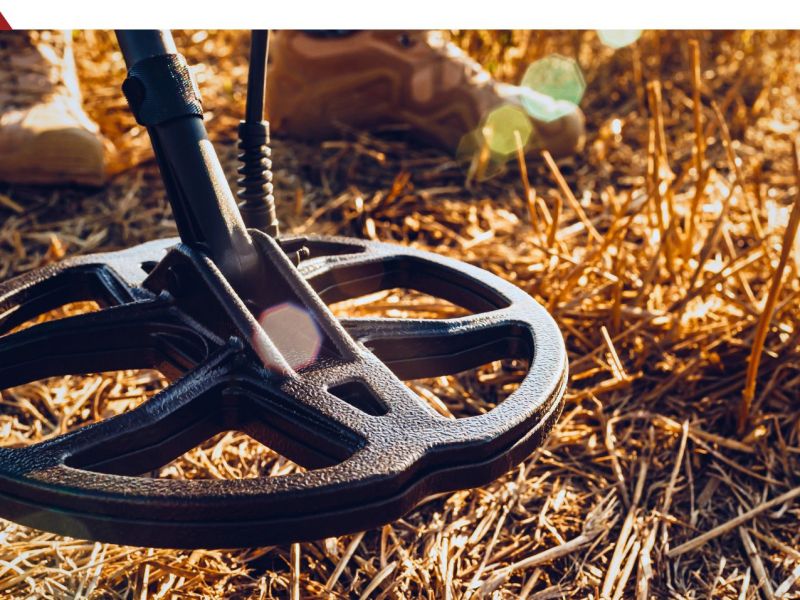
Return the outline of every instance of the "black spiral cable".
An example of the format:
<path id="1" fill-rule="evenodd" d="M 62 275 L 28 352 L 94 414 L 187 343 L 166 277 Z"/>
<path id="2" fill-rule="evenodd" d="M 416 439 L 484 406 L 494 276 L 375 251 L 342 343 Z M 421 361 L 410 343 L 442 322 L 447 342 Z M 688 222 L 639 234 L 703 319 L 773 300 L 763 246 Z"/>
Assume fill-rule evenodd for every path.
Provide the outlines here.
<path id="1" fill-rule="evenodd" d="M 273 193 L 269 123 L 264 120 L 264 106 L 269 35 L 268 30 L 252 30 L 251 35 L 250 62 L 249 67 L 245 119 L 240 122 L 238 129 L 240 153 L 238 157 L 241 164 L 237 172 L 241 176 L 237 181 L 240 213 L 247 227 L 258 229 L 274 237 L 279 233 Z"/>

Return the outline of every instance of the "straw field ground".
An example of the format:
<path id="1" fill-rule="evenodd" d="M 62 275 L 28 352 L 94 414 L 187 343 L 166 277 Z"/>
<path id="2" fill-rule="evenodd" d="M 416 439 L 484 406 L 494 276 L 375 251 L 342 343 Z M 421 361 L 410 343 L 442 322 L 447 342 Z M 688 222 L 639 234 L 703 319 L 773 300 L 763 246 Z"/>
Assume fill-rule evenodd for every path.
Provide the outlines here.
<path id="1" fill-rule="evenodd" d="M 0 596 L 10 598 L 316 598 L 800 598 L 800 324 L 797 229 L 800 206 L 796 141 L 800 119 L 800 35 L 789 32 L 645 32 L 636 43 L 614 51 L 593 32 L 452 32 L 453 39 L 501 80 L 518 81 L 531 61 L 556 53 L 576 59 L 586 79 L 587 144 L 577 156 L 556 162 L 533 154 L 522 170 L 515 156 L 504 165 L 474 162 L 471 166 L 410 141 L 398 130 L 369 134 L 349 131 L 320 143 L 297 143 L 276 135 L 273 148 L 280 215 L 286 231 L 345 234 L 413 245 L 469 261 L 515 283 L 548 307 L 563 331 L 570 357 L 570 379 L 564 412 L 550 439 L 520 466 L 486 487 L 432 498 L 411 514 L 378 530 L 290 546 L 208 551 L 170 551 L 92 543 L 0 522 Z M 176 232 L 143 130 L 135 125 L 118 90 L 125 69 L 109 32 L 75 32 L 75 48 L 87 109 L 109 140 L 114 176 L 104 190 L 0 186 L 0 278 L 72 255 L 119 248 Z M 0 406 L 0 444 L 19 445 L 52 437 L 90 421 L 129 410 L 166 384 L 155 371 L 127 371 L 47 380 L 3 391 Z M 247 37 L 244 32 L 178 32 L 175 38 L 196 68 L 207 110 L 207 125 L 232 182 L 235 177 L 235 126 L 243 111 Z M 289 472 L 297 466 L 233 431 L 204 444 L 160 470 L 163 477 L 246 477 Z M 479 412 L 514 389 L 519 364 L 494 363 L 458 376 L 409 383 L 441 412 L 458 416 Z M 434 298 L 391 291 L 335 308 L 339 313 L 450 316 L 455 307 Z M 78 304 L 61 310 L 68 313 L 92 308 Z"/>

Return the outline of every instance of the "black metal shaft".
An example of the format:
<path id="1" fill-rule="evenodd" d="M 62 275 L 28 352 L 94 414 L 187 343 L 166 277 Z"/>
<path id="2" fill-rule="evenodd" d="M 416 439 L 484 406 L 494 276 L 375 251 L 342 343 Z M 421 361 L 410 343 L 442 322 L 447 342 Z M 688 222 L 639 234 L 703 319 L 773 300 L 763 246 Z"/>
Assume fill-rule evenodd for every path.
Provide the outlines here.
<path id="1" fill-rule="evenodd" d="M 278 224 L 273 193 L 271 152 L 269 134 L 269 123 L 264 120 L 264 103 L 266 82 L 269 35 L 268 30 L 252 30 L 251 37 L 250 59 L 248 77 L 245 120 L 241 121 L 238 130 L 241 167 L 237 170 L 240 176 L 237 182 L 239 187 L 238 197 L 240 198 L 239 210 L 247 227 L 258 229 L 274 237 L 278 236 Z"/>
<path id="2" fill-rule="evenodd" d="M 238 291 L 259 273 L 259 257 L 240 214 L 218 158 L 208 137 L 202 119 L 194 115 L 185 115 L 148 127 L 148 131 L 182 241 L 190 245 L 204 249 Z M 153 57 L 178 53 L 170 31 L 142 30 L 138 31 L 117 31 L 117 36 L 123 56 L 129 69 L 140 61 Z"/>
<path id="3" fill-rule="evenodd" d="M 245 120 L 249 122 L 261 122 L 264 118 L 264 109 L 266 82 L 268 48 L 269 44 L 269 30 L 252 30 L 251 37 L 246 104 Z"/>

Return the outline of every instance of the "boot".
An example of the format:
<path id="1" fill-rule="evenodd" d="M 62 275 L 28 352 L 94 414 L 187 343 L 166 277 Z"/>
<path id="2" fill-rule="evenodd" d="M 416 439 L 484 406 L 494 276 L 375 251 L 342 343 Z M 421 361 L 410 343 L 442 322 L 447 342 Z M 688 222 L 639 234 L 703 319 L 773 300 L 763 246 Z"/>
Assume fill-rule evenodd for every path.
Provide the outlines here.
<path id="1" fill-rule="evenodd" d="M 531 95 L 532 90 L 496 82 L 473 60 L 436 31 L 363 31 L 330 35 L 292 31 L 277 31 L 272 38 L 267 107 L 274 132 L 304 139 L 318 139 L 337 135 L 341 125 L 360 130 L 395 124 L 409 126 L 416 137 L 454 153 L 463 137 L 475 130 L 493 109 L 505 104 L 520 105 L 523 97 Z M 570 155 L 581 146 L 584 134 L 584 116 L 578 107 L 547 123 L 531 117 L 533 131 L 531 149 L 547 149 L 556 157 Z"/>
<path id="2" fill-rule="evenodd" d="M 100 187 L 105 181 L 104 142 L 98 127 L 82 109 L 70 37 L 65 32 L 47 31 L 37 32 L 8 31 L 0 33 L 0 181 L 13 183 L 48 184 L 75 183 Z"/>

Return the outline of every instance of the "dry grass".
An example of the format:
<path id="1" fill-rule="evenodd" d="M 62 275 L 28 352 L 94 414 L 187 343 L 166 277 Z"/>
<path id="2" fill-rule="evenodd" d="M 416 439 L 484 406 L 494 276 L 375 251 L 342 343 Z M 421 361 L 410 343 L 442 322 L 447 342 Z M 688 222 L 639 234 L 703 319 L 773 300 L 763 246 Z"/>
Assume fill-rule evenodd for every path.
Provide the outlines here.
<path id="1" fill-rule="evenodd" d="M 492 180 L 465 185 L 465 171 L 445 155 L 407 143 L 397 134 L 379 139 L 350 133 L 320 146 L 275 141 L 278 196 L 286 229 L 365 236 L 417 245 L 467 260 L 514 282 L 547 305 L 563 329 L 571 359 L 571 379 L 564 416 L 545 445 L 511 473 L 484 488 L 436 497 L 403 519 L 366 533 L 287 547 L 185 552 L 92 544 L 3 523 L 0 554 L 0 594 L 9 597 L 207 597 L 546 598 L 575 597 L 745 598 L 800 597 L 800 501 L 796 500 L 800 457 L 797 248 L 785 231 L 800 190 L 792 145 L 798 133 L 800 35 L 781 32 L 649 32 L 634 46 L 614 52 L 601 46 L 593 33 L 469 32 L 455 36 L 501 79 L 516 80 L 530 59 L 556 51 L 579 58 L 587 78 L 588 149 L 573 161 L 528 160 L 525 183 L 515 162 Z M 154 167 L 151 163 L 121 172 L 105 190 L 1 188 L 0 276 L 5 277 L 72 253 L 125 246 L 175 232 Z M 124 373 L 31 384 L 3 394 L 0 433 L 4 445 L 48 436 L 156 391 L 160 380 L 153 374 Z M 232 176 L 234 124 L 242 110 L 246 42 L 240 33 L 179 33 L 192 62 L 199 62 L 211 129 Z M 123 67 L 107 33 L 78 34 L 78 54 L 90 111 L 119 149 L 115 165 L 121 170 L 148 154 L 145 136 L 126 113 L 117 87 Z M 249 476 L 295 468 L 233 433 L 168 466 L 167 476 Z M 493 364 L 477 376 L 414 383 L 442 410 L 474 409 L 464 398 L 513 385 L 513 369 Z M 744 389 L 752 347 L 761 358 L 751 394 Z M 380 296 L 378 310 L 407 310 L 403 299 Z M 428 301 L 421 310 L 444 314 L 453 309 Z M 737 434 L 737 418 L 745 397 L 750 401 Z"/>

